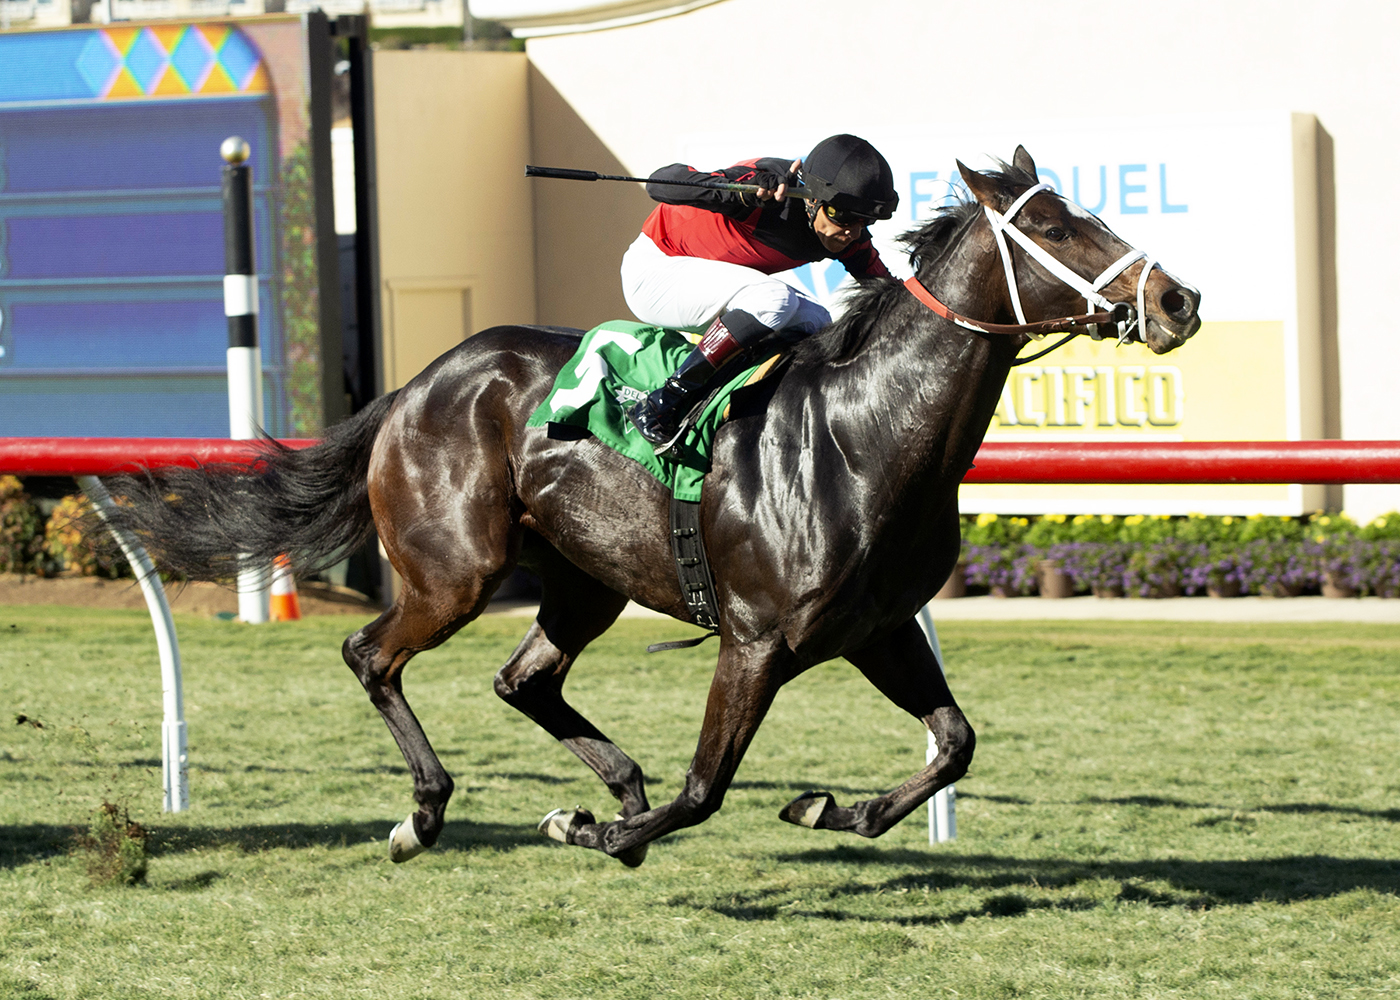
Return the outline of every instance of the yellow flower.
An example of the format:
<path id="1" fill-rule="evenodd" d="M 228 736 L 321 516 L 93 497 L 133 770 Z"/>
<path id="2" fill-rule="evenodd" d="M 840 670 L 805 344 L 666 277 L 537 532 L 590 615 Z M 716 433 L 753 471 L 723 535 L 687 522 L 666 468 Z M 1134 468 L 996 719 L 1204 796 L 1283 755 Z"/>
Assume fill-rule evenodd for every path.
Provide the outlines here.
<path id="1" fill-rule="evenodd" d="M 1221 524 L 1227 526 L 1233 524 L 1234 519 L 1232 516 L 1226 515 L 1221 518 Z"/>
<path id="2" fill-rule="evenodd" d="M 1261 513 L 1256 513 L 1247 516 L 1247 520 L 1251 520 L 1255 521 L 1262 520 L 1265 516 Z"/>
<path id="3" fill-rule="evenodd" d="M 1014 517 L 1010 519 L 1012 524 L 1018 526 L 1028 526 L 1029 520 L 1023 517 Z"/>
<path id="4" fill-rule="evenodd" d="M 1128 526 L 1135 526 L 1142 523 L 1146 520 L 1145 516 L 1138 514 L 1126 516 L 1123 523 Z"/>
<path id="5" fill-rule="evenodd" d="M 1072 522 L 1074 525 L 1078 525 L 1090 522 L 1094 520 L 1094 515 L 1085 515 L 1081 514 L 1075 516 Z"/>
<path id="6" fill-rule="evenodd" d="M 978 527 L 984 527 L 998 520 L 998 516 L 994 513 L 984 512 L 978 515 L 976 523 Z"/>
<path id="7" fill-rule="evenodd" d="M 1101 515 L 1100 519 L 1103 524 L 1108 525 L 1113 523 L 1115 519 L 1114 515 L 1107 514 Z"/>
<path id="8" fill-rule="evenodd" d="M 1066 522 L 1066 515 L 1059 513 L 1052 513 L 1044 516 L 1044 519 L 1053 523 L 1062 524 Z"/>
<path id="9" fill-rule="evenodd" d="M 1316 522 L 1323 526 L 1328 526 L 1331 522 L 1331 518 L 1325 515 L 1316 518 Z"/>

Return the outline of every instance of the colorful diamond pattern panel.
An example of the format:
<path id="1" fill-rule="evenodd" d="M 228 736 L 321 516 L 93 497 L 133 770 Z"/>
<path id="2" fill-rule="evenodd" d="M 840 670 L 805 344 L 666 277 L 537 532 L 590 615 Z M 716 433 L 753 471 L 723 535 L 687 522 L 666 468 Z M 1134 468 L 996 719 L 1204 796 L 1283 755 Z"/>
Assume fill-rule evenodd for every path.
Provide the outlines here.
<path id="1" fill-rule="evenodd" d="M 90 88 L 91 96 L 100 99 L 123 99 L 203 95 L 268 93 L 271 89 L 268 73 L 256 46 L 236 27 L 218 24 L 174 24 L 149 27 L 113 27 L 91 30 L 73 65 L 79 77 Z"/>

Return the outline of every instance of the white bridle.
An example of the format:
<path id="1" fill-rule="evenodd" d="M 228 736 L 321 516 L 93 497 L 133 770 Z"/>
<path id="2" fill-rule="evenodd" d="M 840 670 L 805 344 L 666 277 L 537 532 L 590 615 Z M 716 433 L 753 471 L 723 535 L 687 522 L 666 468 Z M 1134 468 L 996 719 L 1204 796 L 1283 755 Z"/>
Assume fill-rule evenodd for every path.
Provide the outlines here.
<path id="1" fill-rule="evenodd" d="M 1160 265 L 1144 251 L 1131 249 L 1090 282 L 1076 274 L 1013 225 L 1012 221 L 1023 206 L 1036 194 L 1048 190 L 1053 191 L 1052 185 L 1041 183 L 1029 188 L 1016 199 L 1004 214 L 983 206 L 1001 255 L 1012 304 L 1018 322 L 1026 325 L 1010 249 L 1006 241 L 1007 234 L 1028 254 L 1055 277 L 1081 294 L 1089 305 L 1111 313 L 1115 307 L 1099 292 L 1135 262 L 1143 261 L 1137 283 L 1135 315 L 1116 323 L 1120 344 L 1128 340 L 1135 324 L 1141 341 L 1146 342 L 1145 286 L 1151 271 Z M 1031 334 L 1038 339 L 1044 334 Z"/>

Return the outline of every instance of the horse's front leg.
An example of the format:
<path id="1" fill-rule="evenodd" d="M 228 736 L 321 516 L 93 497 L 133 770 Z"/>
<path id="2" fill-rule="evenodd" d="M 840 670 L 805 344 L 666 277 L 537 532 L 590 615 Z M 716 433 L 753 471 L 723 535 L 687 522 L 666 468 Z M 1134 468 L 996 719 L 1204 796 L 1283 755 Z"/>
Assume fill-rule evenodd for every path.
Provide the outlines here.
<path id="1" fill-rule="evenodd" d="M 897 788 L 884 795 L 846 807 L 837 806 L 829 793 L 808 793 L 788 804 L 780 814 L 785 821 L 818 829 L 848 830 L 872 839 L 883 834 L 938 791 L 960 779 L 969 768 L 975 745 L 975 734 L 954 699 L 921 627 L 912 619 L 884 638 L 846 656 L 892 702 L 924 722 L 937 741 L 936 759 Z"/>
<path id="2" fill-rule="evenodd" d="M 598 849 L 614 857 L 623 856 L 675 830 L 699 824 L 719 810 L 725 794 L 746 751 L 782 683 L 787 678 L 786 647 L 776 640 L 760 644 L 732 645 L 724 639 L 709 694 L 699 742 L 682 791 L 671 803 L 611 823 L 593 823 L 588 815 L 576 813 L 564 820 L 557 835 L 571 844 Z"/>

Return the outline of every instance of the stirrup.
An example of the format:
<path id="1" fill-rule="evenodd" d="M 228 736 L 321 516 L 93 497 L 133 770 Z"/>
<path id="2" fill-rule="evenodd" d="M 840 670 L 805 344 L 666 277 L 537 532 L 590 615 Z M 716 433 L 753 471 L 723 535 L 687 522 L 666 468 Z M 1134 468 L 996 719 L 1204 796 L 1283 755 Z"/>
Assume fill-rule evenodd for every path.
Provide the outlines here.
<path id="1" fill-rule="evenodd" d="M 687 431 L 691 429 L 690 425 L 687 420 L 683 419 L 675 433 L 665 443 L 654 444 L 653 449 L 653 453 L 657 456 L 664 456 L 670 454 Z"/>

